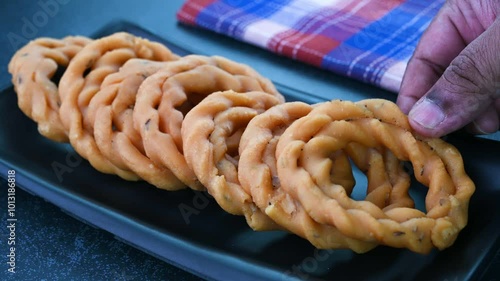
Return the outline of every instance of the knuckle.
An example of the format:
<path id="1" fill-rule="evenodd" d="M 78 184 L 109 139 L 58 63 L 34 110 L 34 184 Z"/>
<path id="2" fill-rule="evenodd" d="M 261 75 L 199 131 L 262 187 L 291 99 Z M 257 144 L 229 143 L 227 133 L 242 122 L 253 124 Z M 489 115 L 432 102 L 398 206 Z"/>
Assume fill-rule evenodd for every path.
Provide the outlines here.
<path id="1" fill-rule="evenodd" d="M 455 58 L 443 74 L 443 78 L 449 83 L 450 91 L 457 93 L 468 93 L 479 94 L 482 92 L 483 85 L 487 84 L 488 78 L 486 74 L 482 71 L 484 68 L 481 64 L 482 59 L 481 57 L 481 53 L 479 52 L 473 54 L 466 49 Z"/>

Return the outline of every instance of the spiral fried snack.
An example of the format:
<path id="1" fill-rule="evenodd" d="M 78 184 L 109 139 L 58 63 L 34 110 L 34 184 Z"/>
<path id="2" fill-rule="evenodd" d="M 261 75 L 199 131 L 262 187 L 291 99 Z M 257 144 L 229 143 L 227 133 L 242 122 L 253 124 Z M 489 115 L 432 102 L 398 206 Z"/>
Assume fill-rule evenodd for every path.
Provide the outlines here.
<path id="1" fill-rule="evenodd" d="M 344 235 L 334 227 L 318 223 L 312 219 L 299 202 L 286 193 L 280 186 L 280 180 L 277 173 L 277 166 L 275 154 L 278 141 L 283 132 L 296 120 L 305 116 L 314 108 L 310 105 L 300 102 L 290 102 L 278 105 L 255 117 L 250 121 L 243 134 L 240 141 L 239 152 L 240 156 L 238 168 L 238 178 L 242 187 L 250 194 L 257 207 L 285 229 L 306 239 L 319 249 L 344 248 L 349 248 L 359 253 L 365 252 L 375 247 L 379 243 L 359 241 Z M 351 190 L 354 186 L 354 179 L 352 175 L 351 167 L 345 153 L 340 152 L 332 156 L 332 168 L 335 172 L 332 176 L 332 181 Z"/>
<path id="2" fill-rule="evenodd" d="M 129 59 L 118 72 L 108 75 L 104 80 L 100 89 L 90 101 L 85 120 L 89 123 L 86 127 L 93 127 L 95 140 L 100 151 L 112 164 L 121 169 L 133 172 L 142 179 L 159 188 L 170 190 L 176 189 L 182 186 L 178 179 L 167 169 L 156 165 L 146 156 L 140 133 L 134 129 L 132 117 L 138 89 L 143 81 L 158 70 L 165 66 L 170 62 L 159 62 L 142 59 Z"/>
<path id="3" fill-rule="evenodd" d="M 184 155 L 181 132 L 182 123 L 185 115 L 196 105 L 207 96 L 217 91 L 233 90 L 238 92 L 263 91 L 283 102 L 283 96 L 277 92 L 273 84 L 248 66 L 231 61 L 221 57 L 208 57 L 196 55 L 190 55 L 173 62 L 145 80 L 139 89 L 133 115 L 135 128 L 140 132 L 147 156 L 157 164 L 168 168 L 186 185 L 193 189 L 200 190 L 205 189 L 187 164 Z"/>
<path id="4" fill-rule="evenodd" d="M 375 242 L 397 248 L 407 248 L 418 253 L 427 253 L 433 248 L 443 249 L 450 246 L 455 240 L 459 232 L 467 223 L 468 202 L 476 187 L 464 171 L 462 158 L 455 148 L 440 139 L 431 139 L 421 138 L 413 134 L 405 115 L 391 101 L 372 99 L 355 103 L 344 101 L 334 101 L 318 106 L 306 116 L 296 121 L 285 130 L 277 144 L 277 170 L 282 189 L 301 204 L 309 215 L 318 223 L 334 226 L 344 235 L 367 242 Z M 374 191 L 380 198 L 373 197 L 369 200 L 356 201 L 350 198 L 343 187 L 330 181 L 330 163 L 329 156 L 342 149 L 346 148 L 351 142 L 369 148 L 366 152 L 375 151 L 384 156 L 388 149 L 398 160 L 412 162 L 416 180 L 429 188 L 425 199 L 426 213 L 408 206 L 409 199 L 404 190 L 404 183 L 397 187 L 395 198 L 390 182 L 379 185 L 386 191 L 380 192 Z M 357 159 L 370 159 L 369 155 Z M 367 171 L 369 183 L 372 178 Z M 380 176 L 373 172 L 374 178 Z"/>
<path id="5" fill-rule="evenodd" d="M 38 130 L 40 134 L 52 140 L 60 142 L 68 142 L 68 137 L 59 117 L 60 96 L 57 83 L 52 80 L 57 72 L 65 68 L 76 54 L 86 45 L 92 40 L 81 36 L 69 36 L 62 39 L 44 38 L 39 38 L 30 42 L 15 53 L 8 66 L 8 70 L 12 75 L 12 82 L 18 98 L 18 105 L 25 115 L 38 123 Z"/>
<path id="6" fill-rule="evenodd" d="M 105 77 L 116 72 L 131 58 L 139 58 L 157 61 L 169 61 L 178 59 L 177 55 L 173 54 L 169 49 L 162 45 L 124 32 L 120 32 L 94 41 L 83 48 L 73 59 L 68 66 L 60 81 L 60 93 L 62 104 L 59 112 L 63 125 L 69 132 L 69 138 L 73 147 L 81 156 L 89 161 L 94 168 L 103 173 L 116 174 L 127 180 L 138 180 L 138 176 L 129 171 L 118 168 L 103 156 L 96 145 L 91 122 L 85 121 L 87 114 L 87 108 L 91 100 L 99 90 Z"/>
<path id="7" fill-rule="evenodd" d="M 244 215 L 250 227 L 256 230 L 263 230 L 276 229 L 277 225 L 256 207 L 249 193 L 240 186 L 238 178 L 238 147 L 241 135 L 250 120 L 267 109 L 280 103 L 279 99 L 269 94 L 257 91 L 245 93 L 237 93 L 233 91 L 216 92 L 209 96 L 192 109 L 185 117 L 182 128 L 182 135 L 185 157 L 188 164 L 193 170 L 199 180 L 222 208 L 227 212 L 236 215 Z"/>

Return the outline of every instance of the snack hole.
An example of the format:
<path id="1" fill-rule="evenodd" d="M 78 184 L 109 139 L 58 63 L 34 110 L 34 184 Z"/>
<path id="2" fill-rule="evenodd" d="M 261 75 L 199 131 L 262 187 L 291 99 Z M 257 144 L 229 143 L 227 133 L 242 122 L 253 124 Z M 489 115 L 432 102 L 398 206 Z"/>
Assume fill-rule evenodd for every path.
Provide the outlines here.
<path id="1" fill-rule="evenodd" d="M 350 160 L 351 164 L 352 170 L 355 181 L 355 184 L 350 197 L 354 200 L 359 201 L 365 200 L 367 192 L 368 181 L 366 175 L 355 165 Z"/>
<path id="2" fill-rule="evenodd" d="M 87 68 L 86 68 L 82 75 L 83 79 L 84 78 L 90 73 L 92 69 L 89 67 Z"/>
<path id="3" fill-rule="evenodd" d="M 203 93 L 189 92 L 190 93 L 186 93 L 186 95 L 187 99 L 180 105 L 175 107 L 176 110 L 181 112 L 184 116 L 194 107 L 198 104 L 208 95 L 207 93 Z"/>
<path id="4" fill-rule="evenodd" d="M 409 162 L 402 162 L 403 168 L 410 177 L 410 185 L 408 193 L 410 198 L 414 201 L 415 205 L 414 208 L 426 213 L 425 200 L 428 188 L 416 180 L 413 171 L 412 164 Z M 351 160 L 351 164 L 353 175 L 355 180 L 355 184 L 350 197 L 354 200 L 359 201 L 366 200 L 368 188 L 368 179 L 365 173 L 358 168 Z"/>
<path id="5" fill-rule="evenodd" d="M 53 76 L 52 76 L 50 80 L 56 85 L 59 85 L 60 80 L 66 70 L 66 67 L 58 67 L 56 70 L 56 71 Z"/>

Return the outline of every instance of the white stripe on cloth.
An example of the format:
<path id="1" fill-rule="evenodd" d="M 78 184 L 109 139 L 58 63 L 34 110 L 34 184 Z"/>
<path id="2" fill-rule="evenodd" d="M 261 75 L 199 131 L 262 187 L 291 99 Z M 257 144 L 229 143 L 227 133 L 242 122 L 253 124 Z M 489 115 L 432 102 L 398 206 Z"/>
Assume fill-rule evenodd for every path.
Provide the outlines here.
<path id="1" fill-rule="evenodd" d="M 252 43 L 265 49 L 269 41 L 278 34 L 285 31 L 289 29 L 289 27 L 284 25 L 279 24 L 273 21 L 267 19 L 263 19 L 252 24 L 248 26 L 245 32 L 243 39 L 248 42 Z"/>
<path id="2" fill-rule="evenodd" d="M 379 86 L 385 89 L 396 93 L 399 92 L 402 80 L 402 77 L 406 68 L 408 61 L 401 61 L 396 63 L 389 68 L 384 72 L 380 81 L 380 82 Z"/>
<path id="3" fill-rule="evenodd" d="M 241 8 L 233 9 L 231 11 L 223 13 L 217 13 L 218 19 L 218 20 L 214 27 L 215 31 L 220 32 L 218 33 L 222 32 L 221 28 L 223 23 L 225 23 L 229 17 L 238 15 L 238 20 L 236 21 L 233 20 L 227 31 L 229 34 L 233 34 L 234 30 L 235 27 L 236 29 L 237 24 L 241 23 L 244 19 L 244 17 L 249 15 L 246 12 L 246 10 L 252 7 L 257 5 L 258 3 L 254 1 L 248 1 L 246 5 L 242 6 Z M 219 5 L 220 5 L 224 4 L 221 1 Z"/>
<path id="4" fill-rule="evenodd" d="M 326 6 L 332 6 L 336 5 L 339 1 L 346 1 L 344 0 L 303 0 L 299 2 L 301 2 L 304 4 L 320 6 L 328 7 Z M 353 1 L 351 0 L 346 0 L 351 2 Z"/>

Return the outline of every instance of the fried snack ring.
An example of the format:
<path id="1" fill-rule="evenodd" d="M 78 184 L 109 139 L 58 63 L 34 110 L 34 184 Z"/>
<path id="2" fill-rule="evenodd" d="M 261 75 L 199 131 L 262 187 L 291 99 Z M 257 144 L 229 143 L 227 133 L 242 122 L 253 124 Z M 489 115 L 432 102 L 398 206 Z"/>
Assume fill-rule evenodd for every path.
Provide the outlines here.
<path id="1" fill-rule="evenodd" d="M 183 186 L 171 171 L 155 164 L 146 156 L 141 137 L 134 127 L 132 117 L 138 89 L 143 81 L 170 62 L 160 62 L 142 59 L 130 59 L 120 68 L 119 72 L 108 75 L 104 80 L 100 89 L 90 101 L 85 120 L 89 123 L 86 127 L 93 127 L 95 140 L 100 152 L 114 165 L 123 170 L 131 171 L 147 182 L 161 189 L 174 190 Z"/>
<path id="2" fill-rule="evenodd" d="M 40 134 L 52 140 L 60 142 L 67 142 L 68 138 L 67 133 L 63 126 L 59 117 L 60 97 L 57 83 L 51 80 L 57 72 L 65 68 L 76 54 L 86 45 L 93 40 L 80 36 L 69 36 L 62 39 L 45 38 L 41 38 L 31 41 L 16 52 L 9 63 L 8 69 L 12 76 L 12 82 L 18 98 L 18 105 L 25 115 L 38 123 L 38 130 Z"/>
<path id="3" fill-rule="evenodd" d="M 94 168 L 102 173 L 115 174 L 127 180 L 138 180 L 138 176 L 129 171 L 118 168 L 102 155 L 94 141 L 93 127 L 87 127 L 90 123 L 85 121 L 87 108 L 91 100 L 99 90 L 105 77 L 116 72 L 131 58 L 139 58 L 157 61 L 169 61 L 178 59 L 177 55 L 173 54 L 169 49 L 162 45 L 124 32 L 120 32 L 96 40 L 84 47 L 73 59 L 68 66 L 60 81 L 60 93 L 62 104 L 59 112 L 63 125 L 69 132 L 69 138 L 72 146 L 83 158 L 87 159 Z"/>
<path id="4" fill-rule="evenodd" d="M 135 127 L 140 133 L 143 140 L 147 156 L 157 164 L 167 167 L 186 185 L 195 190 L 204 190 L 193 171 L 189 168 L 184 157 L 181 130 L 183 120 L 186 113 L 208 95 L 216 91 L 233 90 L 239 92 L 262 91 L 277 98 L 283 103 L 284 97 L 277 92 L 273 84 L 248 66 L 234 62 L 218 56 L 210 57 L 195 55 L 188 55 L 171 64 L 146 79 L 140 87 L 134 110 L 134 121 Z"/>
<path id="5" fill-rule="evenodd" d="M 421 138 L 413 134 L 406 117 L 393 102 L 384 100 L 372 99 L 355 103 L 344 101 L 331 101 L 317 107 L 309 114 L 293 123 L 283 134 L 278 143 L 277 149 L 278 173 L 282 188 L 295 199 L 299 201 L 311 217 L 319 223 L 334 226 L 344 235 L 367 242 L 375 242 L 397 248 L 407 248 L 418 253 L 427 253 L 433 248 L 444 249 L 453 244 L 459 232 L 467 223 L 468 202 L 475 189 L 473 182 L 465 173 L 462 159 L 456 148 L 440 139 L 429 139 Z M 352 142 L 381 151 L 388 149 L 401 161 L 411 161 L 417 181 L 428 187 L 426 198 L 426 213 L 410 207 L 397 207 L 383 209 L 369 201 L 357 201 L 350 198 L 340 185 L 329 184 L 331 190 L 327 195 L 319 184 L 328 184 L 324 179 L 325 175 L 318 172 L 325 169 L 325 157 L 345 147 Z"/>
<path id="6" fill-rule="evenodd" d="M 285 229 L 306 239 L 317 248 L 323 249 L 340 248 L 349 248 L 360 254 L 374 248 L 378 243 L 360 241 L 344 235 L 334 227 L 318 223 L 311 218 L 299 202 L 286 193 L 280 186 L 280 181 L 278 177 L 275 154 L 278 141 L 283 132 L 296 120 L 305 116 L 312 110 L 313 106 L 300 102 L 290 102 L 278 105 L 255 117 L 250 121 L 243 134 L 240 141 L 239 152 L 240 156 L 238 168 L 238 178 L 242 187 L 250 194 L 257 207 Z M 335 170 L 332 181 L 352 189 L 354 185 L 354 180 L 349 162 L 345 153 L 337 153 L 332 161 L 332 170 Z"/>
<path id="7" fill-rule="evenodd" d="M 271 107 L 281 103 L 279 99 L 269 94 L 257 91 L 245 93 L 237 93 L 233 91 L 216 92 L 209 96 L 187 113 L 182 126 L 182 135 L 185 157 L 189 166 L 221 207 L 228 213 L 236 215 L 244 215 L 249 226 L 255 230 L 270 230 L 278 227 L 275 223 L 255 206 L 249 193 L 240 186 L 238 178 L 238 146 L 241 135 L 249 121 L 254 117 Z"/>

